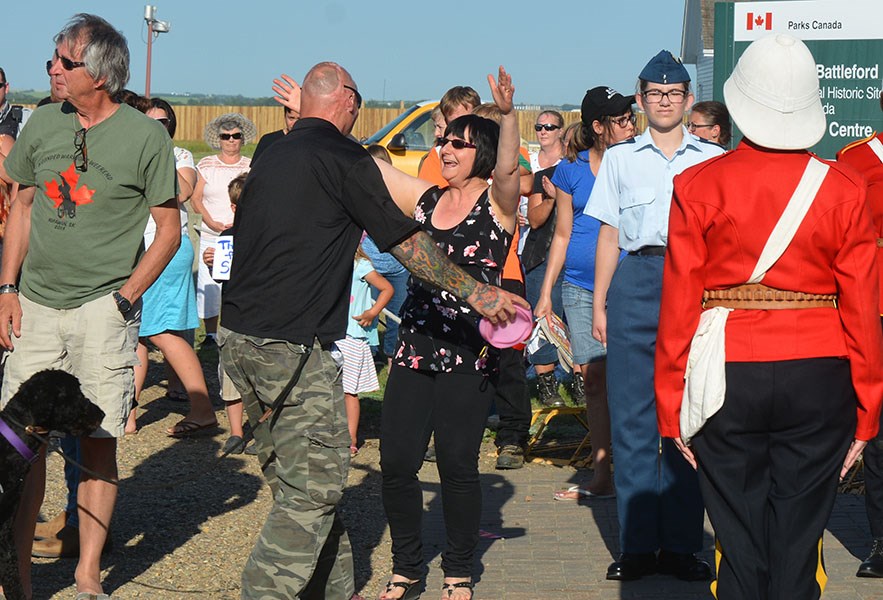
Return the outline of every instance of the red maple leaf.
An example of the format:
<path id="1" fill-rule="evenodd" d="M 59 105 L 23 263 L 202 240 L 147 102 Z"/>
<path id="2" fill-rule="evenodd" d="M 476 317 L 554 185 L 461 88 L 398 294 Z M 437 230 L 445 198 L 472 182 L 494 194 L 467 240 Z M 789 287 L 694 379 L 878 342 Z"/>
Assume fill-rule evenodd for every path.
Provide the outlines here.
<path id="1" fill-rule="evenodd" d="M 755 22 L 758 27 L 760 27 L 763 23 L 764 20 L 762 16 L 758 15 L 755 19 Z"/>
<path id="2" fill-rule="evenodd" d="M 64 173 L 59 173 L 59 180 L 55 179 L 46 182 L 46 193 L 49 198 L 53 200 L 56 209 L 64 202 L 65 195 L 78 206 L 84 204 L 93 203 L 92 197 L 96 191 L 88 189 L 85 185 L 76 190 L 80 177 L 76 170 L 75 166 L 72 162 L 70 166 Z"/>

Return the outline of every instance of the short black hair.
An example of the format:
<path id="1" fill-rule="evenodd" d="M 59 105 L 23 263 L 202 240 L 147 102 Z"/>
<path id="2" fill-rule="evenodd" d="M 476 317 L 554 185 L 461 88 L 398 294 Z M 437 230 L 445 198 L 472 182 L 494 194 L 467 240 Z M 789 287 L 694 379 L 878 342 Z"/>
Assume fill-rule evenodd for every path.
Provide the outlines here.
<path id="1" fill-rule="evenodd" d="M 465 139 L 476 146 L 476 155 L 472 170 L 468 177 L 476 177 L 487 180 L 491 175 L 496 164 L 497 150 L 500 129 L 498 124 L 491 120 L 472 114 L 459 117 L 450 123 L 445 130 L 445 137 L 452 135 Z M 467 128 L 469 133 L 468 138 L 466 134 Z"/>

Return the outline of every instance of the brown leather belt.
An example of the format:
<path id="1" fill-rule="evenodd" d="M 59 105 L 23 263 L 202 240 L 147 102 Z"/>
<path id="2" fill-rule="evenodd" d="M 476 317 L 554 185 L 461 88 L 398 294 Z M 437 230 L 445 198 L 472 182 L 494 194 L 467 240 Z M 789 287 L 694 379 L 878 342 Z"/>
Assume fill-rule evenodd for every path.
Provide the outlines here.
<path id="1" fill-rule="evenodd" d="M 724 307 L 734 309 L 776 310 L 783 309 L 837 308 L 837 294 L 815 294 L 771 288 L 761 284 L 744 284 L 723 290 L 704 290 L 702 308 Z"/>

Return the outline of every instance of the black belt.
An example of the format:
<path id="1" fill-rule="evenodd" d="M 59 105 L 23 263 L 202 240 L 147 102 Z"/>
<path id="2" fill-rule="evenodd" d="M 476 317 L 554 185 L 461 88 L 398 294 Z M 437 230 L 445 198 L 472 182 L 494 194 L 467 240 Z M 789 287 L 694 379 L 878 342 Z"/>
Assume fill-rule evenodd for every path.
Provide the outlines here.
<path id="1" fill-rule="evenodd" d="M 664 256 L 666 251 L 666 246 L 645 246 L 637 250 L 628 252 L 629 255 L 636 256 Z"/>

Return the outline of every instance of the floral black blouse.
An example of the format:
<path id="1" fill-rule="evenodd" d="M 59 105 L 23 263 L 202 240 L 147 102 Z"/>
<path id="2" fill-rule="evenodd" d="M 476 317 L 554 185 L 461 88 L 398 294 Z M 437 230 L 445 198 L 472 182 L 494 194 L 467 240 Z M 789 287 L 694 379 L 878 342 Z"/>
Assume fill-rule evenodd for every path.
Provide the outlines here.
<path id="1" fill-rule="evenodd" d="M 439 288 L 412 277 L 409 281 L 407 298 L 401 309 L 402 322 L 399 331 L 399 343 L 394 362 L 398 365 L 418 370 L 441 372 L 477 372 L 485 374 L 496 371 L 499 353 L 483 339 L 478 330 L 479 314 L 466 302 Z M 444 191 L 435 186 L 426 191 L 417 204 L 414 217 L 452 262 L 460 266 L 471 276 L 484 283 L 499 285 L 503 267 L 512 238 L 495 216 L 486 191 L 480 196 L 472 210 L 465 219 L 451 229 L 442 230 L 432 226 L 432 214 Z"/>

